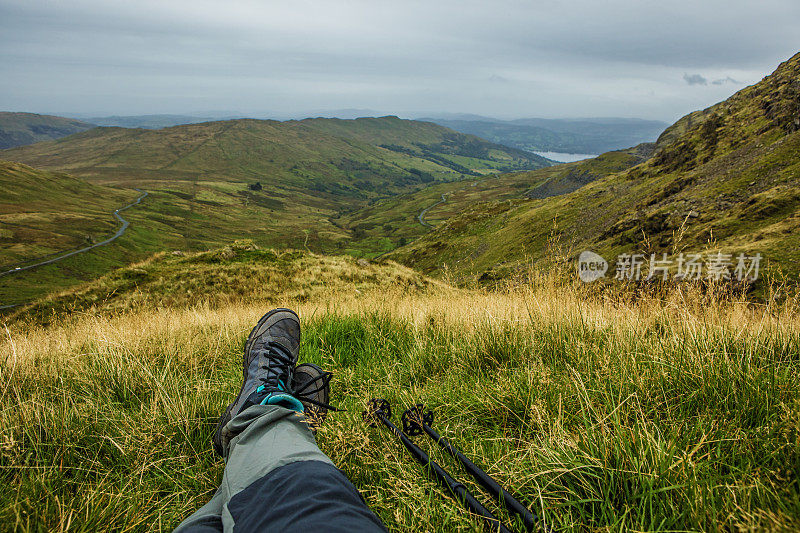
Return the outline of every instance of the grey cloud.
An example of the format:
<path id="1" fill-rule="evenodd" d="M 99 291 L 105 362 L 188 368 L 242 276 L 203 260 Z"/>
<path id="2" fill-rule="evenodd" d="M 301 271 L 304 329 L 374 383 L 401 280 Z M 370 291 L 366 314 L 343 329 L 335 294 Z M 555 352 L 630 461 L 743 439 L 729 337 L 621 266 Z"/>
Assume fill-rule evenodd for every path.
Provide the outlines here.
<path id="1" fill-rule="evenodd" d="M 741 82 L 729 76 L 726 76 L 728 77 L 713 80 L 711 83 L 714 85 L 723 85 L 729 83 L 738 85 L 742 83 Z"/>
<path id="2" fill-rule="evenodd" d="M 683 78 L 686 83 L 690 85 L 708 85 L 708 80 L 700 74 L 688 74 L 684 73 Z"/>
<path id="3" fill-rule="evenodd" d="M 457 0 L 386 2 L 378 0 L 270 2 L 258 0 L 141 0 L 134 3 L 82 0 L 66 2 L 0 0 L 0 101 L 6 109 L 100 114 L 197 113 L 210 109 L 236 109 L 242 113 L 269 110 L 285 113 L 300 109 L 372 108 L 384 112 L 417 116 L 433 112 L 464 112 L 511 117 L 534 116 L 639 116 L 669 120 L 727 97 L 731 84 L 753 83 L 795 52 L 795 29 L 800 21 L 800 4 L 794 0 L 763 0 L 758 5 L 742 0 L 673 1 L 623 0 L 554 2 Z M 708 84 L 702 92 L 689 85 Z"/>

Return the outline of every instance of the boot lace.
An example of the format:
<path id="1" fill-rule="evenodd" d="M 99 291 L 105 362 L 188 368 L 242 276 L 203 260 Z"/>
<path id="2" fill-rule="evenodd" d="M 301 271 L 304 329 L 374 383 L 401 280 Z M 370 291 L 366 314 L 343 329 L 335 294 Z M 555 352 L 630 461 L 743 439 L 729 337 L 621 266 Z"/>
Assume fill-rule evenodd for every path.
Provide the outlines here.
<path id="1" fill-rule="evenodd" d="M 326 409 L 330 411 L 340 411 L 342 410 L 329 404 L 316 400 L 313 396 L 324 390 L 328 387 L 333 376 L 332 372 L 323 371 L 320 376 L 303 384 L 300 388 L 292 390 L 292 395 L 303 402 L 306 402 Z"/>
<path id="2" fill-rule="evenodd" d="M 293 361 L 290 355 L 283 349 L 279 346 L 271 344 L 267 350 L 268 354 L 266 358 L 266 362 L 260 367 L 266 371 L 259 379 L 262 382 L 262 386 L 268 390 L 277 390 L 291 394 L 291 374 L 290 370 L 293 365 Z"/>
<path id="3" fill-rule="evenodd" d="M 281 346 L 272 344 L 267 348 L 268 354 L 266 361 L 261 367 L 265 372 L 260 379 L 264 388 L 268 390 L 278 390 L 286 393 L 301 401 L 332 411 L 340 411 L 342 410 L 327 403 L 321 402 L 313 397 L 328 387 L 333 376 L 331 372 L 325 371 L 318 377 L 305 383 L 299 389 L 294 389 L 292 381 L 293 359 Z"/>

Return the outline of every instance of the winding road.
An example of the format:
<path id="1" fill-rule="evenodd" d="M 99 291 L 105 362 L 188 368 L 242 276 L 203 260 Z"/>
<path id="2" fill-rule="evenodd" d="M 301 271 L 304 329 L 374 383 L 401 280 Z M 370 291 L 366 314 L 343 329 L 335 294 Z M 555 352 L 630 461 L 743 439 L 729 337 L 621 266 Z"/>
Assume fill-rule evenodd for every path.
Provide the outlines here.
<path id="1" fill-rule="evenodd" d="M 445 193 L 441 194 L 441 200 L 425 208 L 418 214 L 417 218 L 420 223 L 424 226 L 429 227 L 435 227 L 429 223 L 424 220 L 425 215 L 432 209 L 446 202 L 447 201 L 447 197 L 455 192 L 460 192 L 465 190 L 469 187 L 464 187 L 463 188 Z M 485 180 L 479 180 L 473 182 L 470 187 L 475 187 Z"/>
<path id="2" fill-rule="evenodd" d="M 434 227 L 431 224 L 426 222 L 424 218 L 428 211 L 429 211 L 435 207 L 444 203 L 447 201 L 446 196 L 447 193 L 442 193 L 441 196 L 441 200 L 423 209 L 419 214 L 417 218 L 420 223 L 424 226 L 429 227 Z"/>
<path id="3" fill-rule="evenodd" d="M 57 257 L 26 266 L 14 268 L 0 273 L 0 277 L 10 274 L 16 273 L 35 268 L 41 266 L 54 263 L 64 259 L 93 249 L 110 243 L 123 235 L 130 223 L 119 215 L 120 212 L 140 203 L 148 194 L 138 189 L 134 189 L 143 194 L 138 197 L 136 201 L 123 207 L 116 209 L 113 213 L 117 220 L 122 224 L 115 234 L 109 238 L 93 245 L 65 253 Z M 2 306 L 0 309 L 7 308 L 13 306 Z"/>

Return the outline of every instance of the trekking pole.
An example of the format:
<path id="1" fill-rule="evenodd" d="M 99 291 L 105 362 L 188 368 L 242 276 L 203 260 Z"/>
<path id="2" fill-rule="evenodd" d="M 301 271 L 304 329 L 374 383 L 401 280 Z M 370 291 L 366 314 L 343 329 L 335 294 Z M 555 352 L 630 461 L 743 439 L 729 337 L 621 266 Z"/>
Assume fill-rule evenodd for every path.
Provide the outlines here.
<path id="1" fill-rule="evenodd" d="M 497 499 L 499 499 L 507 509 L 521 517 L 527 531 L 535 530 L 538 522 L 537 517 L 526 507 L 504 489 L 490 476 L 471 461 L 462 453 L 434 430 L 430 426 L 433 422 L 433 412 L 429 410 L 425 413 L 423 404 L 418 404 L 403 413 L 402 417 L 403 431 L 410 436 L 419 435 L 424 432 L 435 441 L 442 448 L 458 461 L 475 480 Z"/>
<path id="2" fill-rule="evenodd" d="M 416 445 L 396 426 L 390 421 L 391 415 L 390 403 L 383 399 L 371 399 L 369 405 L 369 409 L 363 413 L 363 418 L 373 427 L 377 425 L 376 420 L 383 424 L 397 436 L 405 447 L 419 464 L 426 468 L 430 475 L 444 487 L 465 507 L 482 518 L 487 529 L 503 533 L 511 533 L 495 515 L 485 507 L 469 492 L 465 486 L 450 476 L 442 467 L 432 460 L 420 447 Z"/>

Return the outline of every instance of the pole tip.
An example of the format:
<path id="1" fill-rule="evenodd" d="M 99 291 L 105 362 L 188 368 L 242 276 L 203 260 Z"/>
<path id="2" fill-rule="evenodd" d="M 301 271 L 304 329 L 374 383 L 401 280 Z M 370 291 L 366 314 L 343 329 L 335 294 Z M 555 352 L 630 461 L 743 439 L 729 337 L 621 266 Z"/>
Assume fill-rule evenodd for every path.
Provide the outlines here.
<path id="1" fill-rule="evenodd" d="M 387 419 L 391 419 L 391 406 L 387 400 L 379 398 L 373 398 L 368 403 L 368 408 L 361 414 L 364 421 L 369 423 L 372 428 L 377 424 L 378 417 L 382 416 Z"/>
<path id="2" fill-rule="evenodd" d="M 433 422 L 433 413 L 431 410 L 425 411 L 425 407 L 422 403 L 418 403 L 404 412 L 402 416 L 403 431 L 409 435 L 414 436 L 422 434 L 423 430 L 422 424 L 431 426 Z"/>

